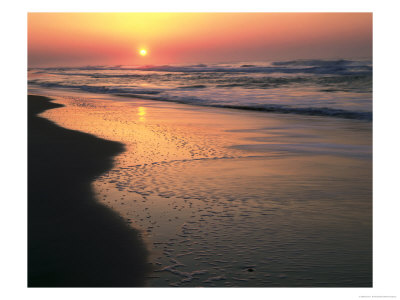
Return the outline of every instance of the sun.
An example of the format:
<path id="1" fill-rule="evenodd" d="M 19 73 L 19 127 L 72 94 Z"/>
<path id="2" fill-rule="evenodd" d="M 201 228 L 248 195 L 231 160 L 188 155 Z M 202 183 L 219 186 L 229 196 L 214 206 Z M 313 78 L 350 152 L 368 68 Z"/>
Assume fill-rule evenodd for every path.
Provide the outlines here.
<path id="1" fill-rule="evenodd" d="M 145 49 L 141 49 L 139 52 L 140 55 L 142 56 L 146 56 L 147 54 L 147 50 Z"/>

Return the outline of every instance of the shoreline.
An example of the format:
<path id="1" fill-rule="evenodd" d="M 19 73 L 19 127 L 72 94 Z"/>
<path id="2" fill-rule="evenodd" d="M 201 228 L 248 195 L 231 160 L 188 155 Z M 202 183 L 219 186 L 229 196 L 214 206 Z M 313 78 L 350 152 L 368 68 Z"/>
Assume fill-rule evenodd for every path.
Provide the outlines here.
<path id="1" fill-rule="evenodd" d="M 148 262 L 148 252 L 138 232 L 126 224 L 117 213 L 96 201 L 91 185 L 94 179 L 112 167 L 112 158 L 124 150 L 123 144 L 98 138 L 89 134 L 63 128 L 48 120 L 36 115 L 50 109 L 64 106 L 52 103 L 50 98 L 40 96 L 28 95 L 28 287 L 123 287 L 144 286 L 146 276 L 150 270 Z"/>
<path id="2" fill-rule="evenodd" d="M 147 97 L 136 94 L 109 94 L 114 96 L 156 101 L 170 102 L 174 103 L 199 107 L 206 107 L 237 110 L 261 112 L 288 115 L 293 115 L 311 116 L 335 118 L 344 119 L 365 121 L 366 122 L 372 122 L 373 118 L 372 112 L 365 111 L 354 111 L 348 110 L 319 107 L 313 108 L 300 108 L 280 107 L 273 104 L 264 106 L 243 106 L 224 104 L 226 105 L 215 105 L 211 104 L 207 105 L 176 100 L 172 100 Z"/>
<path id="3" fill-rule="evenodd" d="M 189 106 L 180 104 L 136 99 L 122 101 L 118 98 L 85 94 L 50 92 L 45 95 L 66 106 L 56 110 L 49 110 L 40 115 L 62 127 L 90 134 L 108 141 L 115 141 L 125 146 L 125 150 L 114 157 L 112 168 L 98 176 L 91 184 L 96 200 L 118 214 L 144 237 L 156 276 L 149 278 L 146 286 L 157 287 L 177 286 L 188 287 L 202 286 L 247 287 L 289 287 L 368 286 L 372 285 L 371 270 L 371 208 L 370 123 L 342 119 L 280 115 L 270 114 L 267 119 L 262 113 Z M 325 271 L 317 267 L 324 265 Z"/>

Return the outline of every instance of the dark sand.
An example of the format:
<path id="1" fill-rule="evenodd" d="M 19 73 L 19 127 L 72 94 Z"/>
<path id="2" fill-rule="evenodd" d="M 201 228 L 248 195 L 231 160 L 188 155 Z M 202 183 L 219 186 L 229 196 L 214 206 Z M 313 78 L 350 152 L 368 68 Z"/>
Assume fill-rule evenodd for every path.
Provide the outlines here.
<path id="1" fill-rule="evenodd" d="M 28 287 L 128 287 L 145 285 L 145 278 L 149 271 L 148 254 L 144 244 L 137 231 L 131 228 L 113 211 L 96 202 L 90 184 L 94 178 L 112 167 L 112 157 L 124 150 L 123 144 L 105 140 L 83 133 L 62 128 L 48 120 L 37 116 L 40 112 L 62 106 L 51 102 L 49 98 L 29 95 L 28 100 Z"/>

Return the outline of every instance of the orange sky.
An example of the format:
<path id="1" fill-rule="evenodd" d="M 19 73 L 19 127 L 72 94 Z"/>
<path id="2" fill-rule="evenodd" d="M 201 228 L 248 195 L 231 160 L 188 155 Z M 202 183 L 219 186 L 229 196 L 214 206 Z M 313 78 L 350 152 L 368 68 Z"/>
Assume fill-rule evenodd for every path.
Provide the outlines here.
<path id="1" fill-rule="evenodd" d="M 68 66 L 113 64 L 134 65 L 151 64 L 227 62 L 243 61 L 278 60 L 305 58 L 370 58 L 372 54 L 372 14 L 368 13 L 28 13 L 28 63 L 29 67 L 40 66 Z M 141 57 L 138 52 L 141 48 L 147 49 L 149 55 Z"/>

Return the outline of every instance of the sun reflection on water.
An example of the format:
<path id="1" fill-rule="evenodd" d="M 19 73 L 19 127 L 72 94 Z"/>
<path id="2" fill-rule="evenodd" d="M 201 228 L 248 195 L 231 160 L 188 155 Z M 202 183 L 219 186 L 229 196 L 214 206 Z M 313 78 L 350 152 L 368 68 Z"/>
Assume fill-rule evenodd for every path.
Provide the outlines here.
<path id="1" fill-rule="evenodd" d="M 147 112 L 145 107 L 138 107 L 138 111 L 137 115 L 139 116 L 139 121 L 145 121 L 145 117 Z"/>

